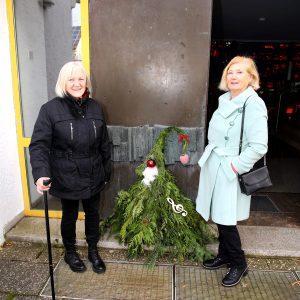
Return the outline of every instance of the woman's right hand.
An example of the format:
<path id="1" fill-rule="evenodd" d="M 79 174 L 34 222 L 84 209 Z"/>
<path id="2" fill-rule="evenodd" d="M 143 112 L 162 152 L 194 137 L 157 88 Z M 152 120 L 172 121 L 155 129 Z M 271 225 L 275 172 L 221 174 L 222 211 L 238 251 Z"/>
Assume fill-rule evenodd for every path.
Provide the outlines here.
<path id="1" fill-rule="evenodd" d="M 43 194 L 44 191 L 48 191 L 50 189 L 51 185 L 51 182 L 48 186 L 44 186 L 43 182 L 44 180 L 48 180 L 51 178 L 47 177 L 40 177 L 36 182 L 36 187 L 37 191 L 39 194 Z"/>

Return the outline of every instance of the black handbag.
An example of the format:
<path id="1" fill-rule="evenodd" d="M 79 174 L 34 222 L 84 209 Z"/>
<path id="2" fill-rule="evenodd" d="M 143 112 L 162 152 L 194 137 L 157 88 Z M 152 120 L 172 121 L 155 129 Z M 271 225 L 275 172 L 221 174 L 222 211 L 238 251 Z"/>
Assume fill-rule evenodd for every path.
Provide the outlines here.
<path id="1" fill-rule="evenodd" d="M 258 168 L 255 168 L 255 167 L 248 172 L 241 175 L 238 175 L 238 179 L 241 191 L 243 194 L 250 195 L 259 190 L 272 186 L 272 183 L 270 178 L 268 169 L 266 165 L 266 157 L 264 154 L 263 161 L 263 166 Z M 241 128 L 239 148 L 239 154 L 241 153 L 242 147 L 243 132 L 244 128 L 245 109 L 247 100 L 246 100 L 243 106 L 242 117 Z"/>

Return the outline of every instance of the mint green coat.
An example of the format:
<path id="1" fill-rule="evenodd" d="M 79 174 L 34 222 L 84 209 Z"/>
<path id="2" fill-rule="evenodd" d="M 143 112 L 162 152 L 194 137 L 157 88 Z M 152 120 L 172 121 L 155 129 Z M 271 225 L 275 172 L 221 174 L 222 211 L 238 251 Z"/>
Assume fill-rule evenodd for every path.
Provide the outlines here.
<path id="1" fill-rule="evenodd" d="M 210 218 L 216 223 L 224 225 L 236 225 L 237 221 L 245 220 L 249 217 L 251 196 L 247 196 L 241 193 L 236 174 L 231 167 L 231 162 L 240 175 L 249 171 L 253 166 L 267 151 L 268 136 L 267 121 L 267 110 L 264 102 L 257 94 L 252 87 L 249 87 L 236 97 L 230 100 L 230 93 L 228 92 L 220 96 L 218 109 L 214 113 L 209 123 L 208 136 L 208 144 L 198 163 L 201 169 L 198 193 L 196 200 L 196 209 L 206 221 Z M 245 113 L 243 145 L 241 154 L 238 156 L 241 125 L 242 109 L 243 105 L 247 98 Z"/>

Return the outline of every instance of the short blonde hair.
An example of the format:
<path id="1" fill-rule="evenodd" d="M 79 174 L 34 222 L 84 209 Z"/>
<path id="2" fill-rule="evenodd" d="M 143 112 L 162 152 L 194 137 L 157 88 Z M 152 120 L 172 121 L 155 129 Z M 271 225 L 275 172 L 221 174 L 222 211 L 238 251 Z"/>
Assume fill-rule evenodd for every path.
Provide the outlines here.
<path id="1" fill-rule="evenodd" d="M 80 61 L 72 61 L 67 63 L 61 68 L 61 69 L 59 73 L 55 89 L 56 95 L 60 97 L 64 97 L 66 94 L 66 85 L 67 81 L 72 75 L 76 70 L 80 70 L 86 77 L 86 85 L 90 93 L 91 91 L 91 83 L 88 75 L 83 65 Z"/>
<path id="2" fill-rule="evenodd" d="M 247 71 L 252 77 L 252 79 L 249 84 L 255 90 L 259 89 L 260 86 L 259 83 L 260 80 L 256 65 L 253 59 L 248 57 L 240 56 L 236 56 L 229 62 L 223 71 L 221 80 L 219 85 L 219 89 L 224 91 L 228 91 L 229 90 L 227 84 L 226 75 L 227 77 L 228 70 L 233 64 L 238 63 L 245 63 L 247 67 Z"/>

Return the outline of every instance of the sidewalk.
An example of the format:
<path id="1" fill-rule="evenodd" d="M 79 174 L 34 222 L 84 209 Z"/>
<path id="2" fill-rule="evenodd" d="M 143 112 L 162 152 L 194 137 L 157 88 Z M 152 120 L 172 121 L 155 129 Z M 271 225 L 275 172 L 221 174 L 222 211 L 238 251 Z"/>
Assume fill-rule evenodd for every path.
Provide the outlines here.
<path id="1" fill-rule="evenodd" d="M 125 251 L 120 249 L 105 249 L 101 248 L 100 252 L 107 265 L 107 273 L 99 275 L 93 272 L 89 263 L 86 259 L 86 248 L 81 248 L 80 253 L 86 263 L 88 270 L 83 273 L 75 273 L 70 270 L 63 260 L 63 248 L 53 247 L 53 254 L 55 269 L 55 281 L 57 298 L 72 299 L 155 299 L 159 300 L 166 299 L 281 299 L 300 299 L 300 286 L 294 283 L 300 279 L 300 259 L 292 258 L 287 259 L 279 258 L 248 258 L 249 268 L 249 275 L 242 279 L 241 285 L 231 288 L 225 288 L 220 285 L 220 281 L 226 272 L 226 268 L 215 271 L 209 271 L 194 263 L 188 262 L 174 265 L 162 260 L 154 269 L 148 269 L 143 264 L 143 259 L 137 260 L 127 260 Z M 51 297 L 50 285 L 48 279 L 47 249 L 45 245 L 26 242 L 12 242 L 6 244 L 0 251 L 0 299 L 46 299 Z"/>
<path id="2" fill-rule="evenodd" d="M 241 237 L 244 251 L 247 255 L 254 256 L 299 257 L 300 257 L 300 228 L 277 227 L 265 226 L 246 226 L 238 226 Z M 9 232 L 6 235 L 6 239 L 14 241 L 25 241 L 37 243 L 46 243 L 45 224 L 45 218 L 25 217 Z M 62 241 L 60 231 L 60 220 L 56 219 L 50 219 L 51 235 L 52 245 L 62 245 Z M 99 243 L 99 247 L 114 249 L 124 249 L 125 247 L 121 245 L 112 237 L 104 235 Z M 81 220 L 76 223 L 77 244 L 81 246 L 85 246 L 84 221 Z M 210 245 L 210 249 L 215 252 L 217 249 L 217 244 Z M 215 225 L 210 225 L 213 230 L 217 230 Z"/>

